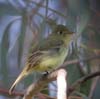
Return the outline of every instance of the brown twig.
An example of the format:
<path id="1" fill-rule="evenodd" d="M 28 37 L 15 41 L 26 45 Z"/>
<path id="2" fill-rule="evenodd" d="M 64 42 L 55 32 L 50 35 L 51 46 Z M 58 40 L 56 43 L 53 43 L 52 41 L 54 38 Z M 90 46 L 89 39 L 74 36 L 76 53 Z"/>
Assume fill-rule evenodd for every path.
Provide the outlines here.
<path id="1" fill-rule="evenodd" d="M 29 88 L 28 88 L 26 93 L 23 99 L 32 99 L 32 97 L 38 93 L 45 85 L 52 81 L 56 79 L 57 75 L 57 72 L 60 70 L 56 70 L 58 71 L 55 71 L 51 73 L 48 75 L 41 77 L 41 79 L 40 79 L 35 83 L 29 86 Z M 68 88 L 67 92 L 68 96 L 74 91 L 77 87 L 78 86 L 88 80 L 94 77 L 99 76 L 100 76 L 100 71 L 98 72 L 92 73 L 76 81 L 72 86 Z"/>
<path id="2" fill-rule="evenodd" d="M 9 90 L 2 88 L 4 89 L 0 89 L 0 94 L 7 95 L 11 96 L 11 97 L 15 96 L 19 96 L 23 97 L 24 95 L 24 93 L 22 92 L 15 92 L 15 91 L 11 94 L 13 95 L 9 95 Z"/>
<path id="3" fill-rule="evenodd" d="M 65 61 L 63 65 L 61 65 L 58 69 L 66 67 L 68 65 L 81 63 L 79 62 L 82 61 L 78 59 L 76 59 L 69 61 Z M 95 59 L 99 59 L 100 57 L 100 55 L 96 56 L 93 56 L 82 60 L 83 61 L 90 61 Z"/>
<path id="4" fill-rule="evenodd" d="M 97 76 L 100 76 L 100 71 L 97 72 L 89 74 L 88 75 L 83 77 L 76 81 L 73 85 L 68 88 L 67 95 L 69 96 L 77 87 L 78 86 L 81 84 L 82 84 L 88 80 L 89 80 Z"/>
<path id="5" fill-rule="evenodd" d="M 58 89 L 57 99 L 66 99 L 66 86 L 67 88 L 66 81 L 66 71 L 64 69 L 60 69 L 60 70 L 55 71 L 47 75 L 43 75 L 37 82 L 30 85 L 26 91 L 25 95 L 23 99 L 32 99 L 32 97 L 36 95 L 38 93 L 39 93 L 40 90 L 43 89 L 44 86 L 50 82 L 56 79 L 57 79 Z"/>
<path id="6" fill-rule="evenodd" d="M 43 75 L 37 82 L 30 85 L 26 91 L 25 95 L 23 99 L 32 99 L 32 97 L 38 93 L 45 85 L 52 81 L 56 80 L 57 75 L 57 71 L 56 71 L 54 72 L 53 72 L 48 75 Z"/>
<path id="7" fill-rule="evenodd" d="M 39 99 L 57 99 L 54 97 L 52 97 L 46 94 L 40 93 L 37 94 L 37 95 Z M 44 98 L 41 98 L 42 97 Z"/>
<path id="8" fill-rule="evenodd" d="M 78 96 L 72 96 L 68 97 L 68 99 L 84 99 L 82 97 Z"/>
<path id="9" fill-rule="evenodd" d="M 67 61 L 55 71 L 51 73 L 47 76 L 41 78 L 40 80 L 41 81 L 36 84 L 34 86 L 34 83 L 32 88 L 37 87 L 35 88 L 36 90 L 35 89 L 35 93 L 38 93 L 41 89 L 42 88 L 47 84 L 52 81 L 55 80 L 56 80 L 57 75 L 57 71 L 58 69 L 66 67 L 68 65 L 72 64 L 76 64 L 80 62 L 78 59 L 73 59 L 75 60 Z M 96 73 L 87 75 L 88 76 L 84 77 L 78 81 L 76 82 L 76 86 L 75 84 L 72 86 L 68 88 L 68 95 L 69 95 L 75 90 L 77 85 L 82 83 L 88 80 L 89 79 L 90 79 L 99 75 L 100 75 L 100 71 L 99 74 L 97 71 Z M 11 96 L 19 96 L 23 97 L 24 93 L 25 92 L 18 92 L 14 91 Z M 0 89 L 0 93 L 5 95 L 9 95 L 9 91 L 5 89 Z M 89 57 L 91 58 L 84 59 L 84 61 L 90 61 L 91 60 L 100 58 L 100 56 L 95 56 L 93 57 Z M 36 89 L 38 87 L 35 86 L 39 86 L 39 89 Z"/>

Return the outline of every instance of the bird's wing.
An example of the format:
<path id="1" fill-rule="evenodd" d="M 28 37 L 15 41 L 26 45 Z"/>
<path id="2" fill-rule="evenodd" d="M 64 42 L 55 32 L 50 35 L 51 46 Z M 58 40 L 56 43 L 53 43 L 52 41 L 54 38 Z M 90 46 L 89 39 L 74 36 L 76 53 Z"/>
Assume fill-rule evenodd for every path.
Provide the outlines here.
<path id="1" fill-rule="evenodd" d="M 58 38 L 56 40 L 55 36 L 54 38 L 49 37 L 49 38 L 42 40 L 42 43 L 41 41 L 37 43 L 39 44 L 36 44 L 36 45 L 31 51 L 32 54 L 37 52 L 38 50 L 38 52 L 41 51 L 48 51 L 54 49 L 56 50 L 56 48 L 60 48 L 63 44 L 64 43 L 62 39 Z"/>
<path id="2" fill-rule="evenodd" d="M 61 40 L 52 39 L 52 41 L 49 40 L 49 39 L 47 40 L 48 39 L 44 40 L 40 43 L 36 45 L 32 52 L 30 54 L 28 58 L 28 63 L 32 64 L 30 66 L 32 65 L 33 67 L 35 65 L 41 60 L 42 56 L 47 55 L 52 55 L 56 54 L 57 50 L 58 52 L 60 48 L 63 44 L 63 41 Z"/>

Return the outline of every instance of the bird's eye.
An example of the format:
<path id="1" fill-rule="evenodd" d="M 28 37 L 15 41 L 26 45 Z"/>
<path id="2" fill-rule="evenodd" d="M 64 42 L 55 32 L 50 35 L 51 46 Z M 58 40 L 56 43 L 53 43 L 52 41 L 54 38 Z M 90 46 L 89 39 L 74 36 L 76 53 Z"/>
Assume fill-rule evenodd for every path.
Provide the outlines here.
<path id="1" fill-rule="evenodd" d="M 64 32 L 61 31 L 56 32 L 60 35 Z"/>

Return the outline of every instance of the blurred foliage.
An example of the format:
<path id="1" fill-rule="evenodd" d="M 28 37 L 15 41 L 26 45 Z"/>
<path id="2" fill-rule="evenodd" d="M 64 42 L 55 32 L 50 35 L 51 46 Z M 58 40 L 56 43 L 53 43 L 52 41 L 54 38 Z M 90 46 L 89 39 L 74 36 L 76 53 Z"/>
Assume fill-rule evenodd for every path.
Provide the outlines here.
<path id="1" fill-rule="evenodd" d="M 91 61 L 85 62 L 84 59 L 91 56 L 96 55 L 100 55 L 100 43 L 99 45 L 100 39 L 100 8 L 100 4 L 99 0 L 46 0 L 36 0 L 38 1 L 32 0 L 1 0 L 0 3 L 0 86 L 4 86 L 2 87 L 8 89 L 12 84 L 12 83 L 21 70 L 25 63 L 26 58 L 28 53 L 28 50 L 33 46 L 34 48 L 34 44 L 41 40 L 45 37 L 51 32 L 52 28 L 55 23 L 59 24 L 63 24 L 67 26 L 70 30 L 75 32 L 75 38 L 71 44 L 70 53 L 71 54 L 68 58 L 68 60 L 77 59 L 75 58 L 79 59 L 80 63 L 79 64 L 71 65 L 67 66 L 68 76 L 68 86 L 70 86 L 79 79 L 84 76 L 92 72 L 100 71 L 100 59 L 96 59 Z M 82 99 L 99 99 L 100 97 L 100 87 L 98 87 L 100 82 L 100 77 L 88 81 L 78 87 L 72 95 L 75 94 L 74 95 L 82 97 Z M 22 82 L 20 83 L 19 87 L 17 87 L 18 91 L 28 87 L 27 86 L 35 80 L 36 80 L 39 75 L 39 74 L 34 73 L 34 75 L 32 75 L 27 78 Z M 85 48 L 80 46 L 85 44 Z M 49 93 L 47 89 L 46 93 Z M 6 96 L 5 99 L 9 99 Z M 56 91 L 56 87 L 54 85 L 55 89 Z M 51 92 L 52 92 L 52 90 L 48 90 Z M 9 55 L 11 55 L 10 59 Z M 16 22 L 19 21 L 19 23 Z"/>

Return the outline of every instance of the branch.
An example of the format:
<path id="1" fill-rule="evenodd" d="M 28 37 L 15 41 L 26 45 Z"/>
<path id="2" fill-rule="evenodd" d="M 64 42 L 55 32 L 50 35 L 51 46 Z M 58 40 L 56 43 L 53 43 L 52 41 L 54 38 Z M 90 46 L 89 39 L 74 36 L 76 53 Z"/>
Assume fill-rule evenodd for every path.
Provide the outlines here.
<path id="1" fill-rule="evenodd" d="M 97 76 L 100 76 L 100 71 L 97 72 L 89 74 L 88 75 L 83 77 L 76 81 L 73 85 L 68 88 L 67 93 L 68 97 L 77 87 L 78 86 L 81 84 L 82 84 L 88 80 L 89 80 Z"/>
<path id="2" fill-rule="evenodd" d="M 65 61 L 64 64 L 57 68 L 58 69 L 66 67 L 67 65 L 76 64 L 80 63 L 81 60 L 78 59 L 76 59 L 69 61 Z M 99 59 L 100 57 L 100 55 L 96 56 L 98 55 L 94 56 L 93 56 L 82 60 L 83 61 L 90 61 L 95 59 Z"/>
<path id="3" fill-rule="evenodd" d="M 11 97 L 19 96 L 23 97 L 24 95 L 24 93 L 22 92 L 15 92 L 15 91 L 11 94 L 13 95 L 9 95 L 9 90 L 5 89 L 0 89 L 0 94 L 12 96 Z"/>
<path id="4" fill-rule="evenodd" d="M 67 61 L 55 71 L 54 71 L 47 76 L 43 77 L 41 77 L 38 83 L 32 84 L 31 91 L 33 88 L 34 92 L 33 90 L 34 93 L 38 93 L 45 85 L 52 81 L 56 80 L 58 69 L 60 69 L 66 67 L 68 65 L 72 64 L 76 64 L 80 62 L 78 59 L 73 59 L 75 60 Z M 93 73 L 95 74 L 91 74 L 85 77 L 87 78 L 84 78 L 84 76 L 81 80 L 83 81 L 80 81 L 80 80 L 75 83 L 79 83 L 75 85 L 75 84 L 72 86 L 68 88 L 68 96 L 75 90 L 77 85 L 83 83 L 84 81 L 88 81 L 87 80 L 92 78 L 93 77 L 100 75 L 100 74 L 96 73 L 97 74 Z M 14 91 L 11 96 L 19 96 L 23 97 L 24 93 L 25 92 L 18 92 Z M 5 95 L 9 95 L 9 94 L 8 90 L 4 89 L 0 89 L 0 93 Z M 95 56 L 91 57 L 83 60 L 86 61 L 90 61 L 91 60 L 100 58 L 100 56 Z M 40 88 L 36 89 L 38 86 Z M 35 88 L 33 87 L 37 87 Z"/>
<path id="5" fill-rule="evenodd" d="M 42 76 L 41 79 L 40 79 L 37 82 L 29 86 L 29 88 L 27 89 L 26 93 L 23 99 L 32 99 L 33 96 L 35 96 L 38 92 L 41 91 L 45 85 L 54 80 L 56 80 L 56 78 L 60 77 L 61 74 L 59 75 L 60 70 L 58 70 L 51 73 L 49 75 Z M 69 96 L 77 88 L 77 86 L 79 86 L 79 85 L 92 78 L 97 76 L 100 76 L 100 71 L 99 72 L 92 73 L 82 78 L 81 78 L 75 82 L 72 86 L 68 88 L 68 90 L 67 90 L 67 95 Z M 60 94 L 60 96 L 59 96 L 59 94 L 58 94 L 58 99 L 65 99 L 65 98 L 59 98 L 62 95 Z M 61 88 L 59 88 L 59 86 L 58 87 L 59 89 L 58 89 L 58 93 L 62 93 L 62 92 L 59 92 L 59 90 L 61 91 Z M 66 87 L 63 88 L 63 90 L 65 91 Z M 62 97 L 65 96 L 66 94 L 64 95 L 64 92 L 63 94 Z M 61 87 L 63 87 L 63 84 L 61 84 Z M 62 80 L 59 80 L 63 82 Z M 65 89 L 64 88 L 65 88 Z M 67 97 L 67 96 L 66 97 Z"/>
<path id="6" fill-rule="evenodd" d="M 69 96 L 77 88 L 77 86 L 79 86 L 81 84 L 90 79 L 91 79 L 97 76 L 100 76 L 100 71 L 94 73 L 92 73 L 76 81 L 74 84 L 68 88 L 68 90 L 67 90 L 67 95 Z M 40 83 L 42 82 L 44 82 L 44 84 L 42 85 L 41 83 L 40 86 L 36 86 L 37 88 L 40 88 L 40 89 L 43 88 L 43 86 L 45 86 L 46 85 L 46 83 L 49 83 L 50 81 L 52 81 L 56 79 L 56 76 L 55 73 L 57 73 L 57 71 L 53 72 L 49 75 L 46 78 L 44 77 L 40 79 L 44 79 L 44 81 L 40 81 Z M 20 96 L 23 97 L 24 96 L 24 93 L 23 92 L 16 92 L 15 90 L 12 94 L 11 97 L 14 97 L 14 96 Z M 6 89 L 0 89 L 0 93 L 5 95 L 9 95 L 9 90 Z M 32 86 L 33 86 L 33 88 L 35 88 L 35 89 L 33 89 L 34 91 L 36 88 L 35 88 L 35 85 L 33 83 Z M 35 93 L 38 93 L 39 92 L 39 89 L 36 90 Z M 46 83 L 45 83 L 45 80 L 46 80 Z M 52 78 L 52 76 L 54 77 Z M 37 84 L 35 83 L 37 85 Z M 40 88 L 40 87 L 42 87 Z M 32 95 L 31 93 L 30 93 Z M 26 99 L 28 99 L 26 98 Z M 51 78 L 52 78 L 52 79 Z M 39 82 L 38 83 L 39 83 Z M 31 87 L 31 86 L 30 86 Z M 28 88 L 29 89 L 29 88 Z M 32 90 L 32 89 L 31 89 Z M 30 99 L 30 98 L 29 99 Z"/>
<path id="7" fill-rule="evenodd" d="M 62 69 L 61 68 L 58 72 L 57 79 L 57 99 L 66 99 L 67 97 L 66 90 L 67 92 L 67 87 L 66 74 L 67 73 L 66 70 Z"/>
<path id="8" fill-rule="evenodd" d="M 67 88 L 66 77 L 66 71 L 63 69 L 59 69 L 61 70 L 58 70 L 47 75 L 43 75 L 37 82 L 32 84 L 29 86 L 23 99 L 32 99 L 32 97 L 36 95 L 38 93 L 39 93 L 40 90 L 43 89 L 44 86 L 50 82 L 57 79 L 55 78 L 57 78 L 58 91 L 57 94 L 57 99 L 66 99 L 66 88 L 67 90 L 66 86 Z"/>
<path id="9" fill-rule="evenodd" d="M 32 97 L 38 93 L 40 91 L 41 91 L 44 86 L 50 82 L 56 80 L 57 76 L 57 72 L 59 71 L 54 71 L 56 72 L 53 72 L 48 75 L 44 75 L 36 82 L 30 85 L 26 91 L 25 95 L 23 99 L 32 99 Z"/>

